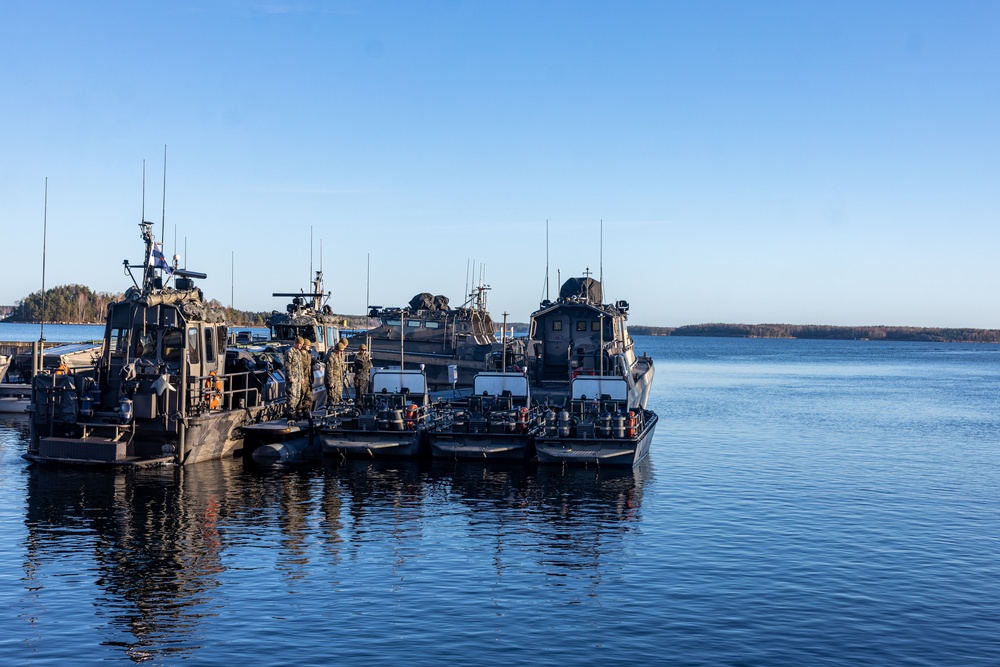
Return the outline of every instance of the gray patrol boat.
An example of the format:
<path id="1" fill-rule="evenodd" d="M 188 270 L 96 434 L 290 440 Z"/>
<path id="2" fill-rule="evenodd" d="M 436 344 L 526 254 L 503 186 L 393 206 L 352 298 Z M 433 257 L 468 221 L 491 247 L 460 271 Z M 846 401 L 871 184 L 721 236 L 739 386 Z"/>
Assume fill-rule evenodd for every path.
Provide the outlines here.
<path id="1" fill-rule="evenodd" d="M 546 407 L 544 425 L 535 429 L 534 438 L 537 460 L 542 463 L 571 463 L 605 465 L 634 465 L 647 456 L 658 416 L 646 408 L 654 372 L 653 360 L 645 354 L 637 356 L 626 325 L 629 304 L 625 301 L 604 304 L 601 283 L 585 273 L 584 277 L 568 279 L 561 287 L 556 302 L 545 300 L 531 316 L 528 350 L 528 367 L 533 397 Z"/>
<path id="2" fill-rule="evenodd" d="M 285 379 L 281 370 L 245 350 L 227 349 L 228 333 L 224 310 L 207 303 L 193 281 L 206 275 L 168 265 L 153 237 L 152 222 L 140 222 L 146 257 L 140 265 L 123 264 L 134 285 L 121 300 L 108 306 L 102 353 L 92 368 L 43 370 L 32 378 L 31 439 L 25 458 L 33 462 L 125 466 L 186 464 L 229 456 L 241 450 L 245 426 L 279 418 L 285 409 Z M 132 269 L 142 269 L 142 282 L 136 282 Z"/>

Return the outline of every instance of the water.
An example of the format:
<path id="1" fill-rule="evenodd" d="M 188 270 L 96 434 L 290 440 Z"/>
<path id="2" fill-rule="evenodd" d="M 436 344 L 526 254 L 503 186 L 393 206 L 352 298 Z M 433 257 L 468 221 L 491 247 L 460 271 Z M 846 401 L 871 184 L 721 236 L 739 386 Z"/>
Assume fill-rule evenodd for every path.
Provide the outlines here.
<path id="1" fill-rule="evenodd" d="M 123 473 L 30 469 L 19 457 L 27 445 L 24 422 L 8 421 L 0 435 L 0 665 L 92 663 L 346 665 L 393 664 L 568 665 L 1000 665 L 1000 477 L 996 444 L 1000 430 L 1000 346 L 724 339 L 638 338 L 658 362 L 651 407 L 662 415 L 649 460 L 632 472 L 511 466 L 337 463 L 265 471 L 228 460 L 182 469 Z"/>
<path id="2" fill-rule="evenodd" d="M 104 325 L 96 324 L 46 324 L 43 332 L 40 324 L 22 323 L 12 323 L 0 322 L 0 341 L 28 342 L 35 341 L 44 333 L 45 339 L 48 344 L 76 342 L 99 341 L 103 339 L 104 333 Z"/>

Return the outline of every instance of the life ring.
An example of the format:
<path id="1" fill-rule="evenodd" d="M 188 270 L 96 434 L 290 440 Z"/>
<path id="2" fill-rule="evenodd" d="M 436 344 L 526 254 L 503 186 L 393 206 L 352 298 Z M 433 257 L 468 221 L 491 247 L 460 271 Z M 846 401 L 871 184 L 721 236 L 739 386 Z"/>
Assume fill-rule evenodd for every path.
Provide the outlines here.
<path id="1" fill-rule="evenodd" d="M 223 386 L 215 371 L 211 371 L 204 383 L 204 388 L 203 395 L 204 401 L 208 403 L 210 409 L 216 409 L 221 405 L 222 391 Z"/>
<path id="2" fill-rule="evenodd" d="M 68 374 L 68 367 L 64 364 L 60 364 L 56 370 L 55 371 L 55 375 L 64 375 Z"/>
<path id="3" fill-rule="evenodd" d="M 626 419 L 626 423 L 625 434 L 627 438 L 634 438 L 636 435 L 637 419 L 636 415 L 634 411 L 629 411 L 628 415 Z"/>
<path id="4" fill-rule="evenodd" d="M 407 406 L 406 413 L 406 423 L 408 428 L 412 430 L 416 428 L 418 416 L 418 407 L 415 403 L 411 403 Z"/>

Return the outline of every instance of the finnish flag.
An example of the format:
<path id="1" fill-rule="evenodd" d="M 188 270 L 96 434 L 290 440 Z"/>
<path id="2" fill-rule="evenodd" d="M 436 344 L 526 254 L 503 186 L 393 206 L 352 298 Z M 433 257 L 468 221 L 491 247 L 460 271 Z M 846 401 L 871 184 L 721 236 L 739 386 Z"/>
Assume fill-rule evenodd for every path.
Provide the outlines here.
<path id="1" fill-rule="evenodd" d="M 172 269 L 166 260 L 162 252 L 161 246 L 162 245 L 154 242 L 149 261 L 150 265 L 154 268 L 160 269 L 168 275 L 172 275 Z"/>

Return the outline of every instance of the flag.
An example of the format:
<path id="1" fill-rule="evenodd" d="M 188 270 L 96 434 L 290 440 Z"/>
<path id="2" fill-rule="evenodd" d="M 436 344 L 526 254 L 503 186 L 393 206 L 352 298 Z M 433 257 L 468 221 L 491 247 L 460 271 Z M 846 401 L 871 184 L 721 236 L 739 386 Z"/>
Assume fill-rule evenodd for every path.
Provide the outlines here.
<path id="1" fill-rule="evenodd" d="M 154 268 L 160 269 L 168 275 L 172 275 L 172 269 L 165 259 L 160 244 L 154 242 L 153 245 L 149 261 L 150 266 Z"/>

